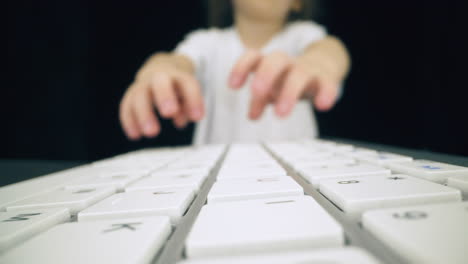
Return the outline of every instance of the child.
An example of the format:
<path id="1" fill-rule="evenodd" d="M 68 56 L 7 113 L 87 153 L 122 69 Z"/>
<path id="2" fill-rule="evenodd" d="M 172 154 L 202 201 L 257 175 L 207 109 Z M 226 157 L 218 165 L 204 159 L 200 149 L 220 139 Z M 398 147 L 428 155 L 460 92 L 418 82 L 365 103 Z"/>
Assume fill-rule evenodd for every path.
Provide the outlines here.
<path id="1" fill-rule="evenodd" d="M 155 137 L 160 131 L 160 126 L 153 110 L 156 109 L 163 118 L 171 118 L 176 126 L 182 128 L 190 121 L 197 122 L 194 139 L 194 144 L 227 143 L 235 141 L 289 140 L 316 136 L 317 130 L 314 116 L 309 102 L 313 102 L 317 110 L 326 111 L 333 107 L 338 95 L 340 85 L 348 72 L 349 60 L 346 50 L 339 40 L 326 35 L 325 30 L 314 22 L 292 21 L 292 17 L 302 14 L 311 1 L 303 0 L 213 0 L 211 5 L 221 5 L 231 10 L 234 25 L 225 29 L 200 30 L 190 34 L 172 53 L 158 53 L 149 58 L 137 74 L 134 82 L 125 93 L 120 106 L 120 119 L 126 135 L 134 141 L 142 137 Z"/>

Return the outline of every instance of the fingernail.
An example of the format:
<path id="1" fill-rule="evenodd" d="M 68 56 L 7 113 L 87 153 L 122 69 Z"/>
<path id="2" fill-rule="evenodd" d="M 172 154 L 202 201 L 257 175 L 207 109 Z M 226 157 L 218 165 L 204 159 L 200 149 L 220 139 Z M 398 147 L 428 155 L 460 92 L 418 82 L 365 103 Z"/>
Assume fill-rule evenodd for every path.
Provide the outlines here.
<path id="1" fill-rule="evenodd" d="M 277 114 L 278 114 L 283 117 L 288 114 L 289 110 L 290 112 L 291 105 L 290 103 L 286 101 L 283 101 L 279 103 L 277 107 Z"/>
<path id="2" fill-rule="evenodd" d="M 161 106 L 161 114 L 164 115 L 168 115 L 172 114 L 175 110 L 175 102 L 172 100 L 168 100 L 164 102 L 163 102 Z"/>

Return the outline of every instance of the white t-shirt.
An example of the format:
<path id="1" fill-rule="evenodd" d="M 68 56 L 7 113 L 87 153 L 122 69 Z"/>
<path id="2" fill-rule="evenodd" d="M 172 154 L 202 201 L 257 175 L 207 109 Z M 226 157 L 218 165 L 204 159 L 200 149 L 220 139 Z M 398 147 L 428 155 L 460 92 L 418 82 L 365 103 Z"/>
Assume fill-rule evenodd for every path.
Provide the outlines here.
<path id="1" fill-rule="evenodd" d="M 272 105 L 267 106 L 260 119 L 252 122 L 248 117 L 251 95 L 250 80 L 239 90 L 232 90 L 227 83 L 232 68 L 240 56 L 244 53 L 245 49 L 234 27 L 225 29 L 218 29 L 198 30 L 189 34 L 177 47 L 175 52 L 189 57 L 193 62 L 196 68 L 196 74 L 201 84 L 204 98 L 206 113 L 204 119 L 197 123 L 193 141 L 195 145 L 216 143 L 249 142 L 264 140 L 291 140 L 303 138 L 309 138 L 317 136 L 317 126 L 311 103 L 304 101 L 299 102 L 287 118 L 281 119 L 276 116 Z M 276 51 L 282 51 L 292 56 L 299 56 L 307 46 L 316 41 L 323 39 L 326 35 L 325 29 L 319 25 L 312 22 L 301 21 L 288 24 L 283 31 L 274 36 L 260 52 L 266 54 Z"/>

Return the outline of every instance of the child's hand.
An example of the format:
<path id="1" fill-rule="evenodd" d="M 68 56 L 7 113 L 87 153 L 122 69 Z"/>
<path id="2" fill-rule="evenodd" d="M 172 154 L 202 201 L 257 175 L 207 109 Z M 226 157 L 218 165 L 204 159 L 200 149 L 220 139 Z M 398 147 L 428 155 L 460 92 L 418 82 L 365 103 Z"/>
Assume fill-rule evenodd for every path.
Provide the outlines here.
<path id="1" fill-rule="evenodd" d="M 278 116 L 285 117 L 289 114 L 299 99 L 303 98 L 312 99 L 317 110 L 326 111 L 332 108 L 336 101 L 338 93 L 339 86 L 344 77 L 345 73 L 340 72 L 334 64 L 333 60 L 319 52 L 309 52 L 300 57 L 294 58 L 282 52 L 276 52 L 266 55 L 262 55 L 259 51 L 251 50 L 245 53 L 237 62 L 232 71 L 229 80 L 230 87 L 237 88 L 242 87 L 250 73 L 255 73 L 252 82 L 252 98 L 249 116 L 252 119 L 258 119 L 261 115 L 266 105 L 270 103 L 275 104 L 275 111 Z"/>
<path id="2" fill-rule="evenodd" d="M 138 72 L 135 79 L 126 92 L 120 104 L 120 120 L 123 128 L 128 138 L 135 140 L 139 139 L 143 136 L 148 137 L 153 137 L 158 135 L 160 131 L 160 124 L 157 118 L 154 110 L 156 108 L 160 115 L 165 118 L 171 118 L 176 126 L 180 128 L 185 127 L 189 121 L 198 121 L 204 116 L 204 110 L 203 101 L 199 84 L 191 72 L 193 66 L 189 63 L 185 57 L 170 55 L 157 55 L 149 60 Z"/>

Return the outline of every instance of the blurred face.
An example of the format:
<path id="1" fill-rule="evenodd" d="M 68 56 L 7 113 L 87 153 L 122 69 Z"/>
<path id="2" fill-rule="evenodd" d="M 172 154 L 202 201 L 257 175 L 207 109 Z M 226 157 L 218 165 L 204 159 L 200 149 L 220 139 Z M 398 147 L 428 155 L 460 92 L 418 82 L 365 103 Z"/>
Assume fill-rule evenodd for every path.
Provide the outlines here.
<path id="1" fill-rule="evenodd" d="M 236 15 L 240 15 L 245 16 L 251 19 L 276 22 L 285 20 L 291 10 L 298 4 L 297 0 L 233 0 L 233 5 Z"/>

